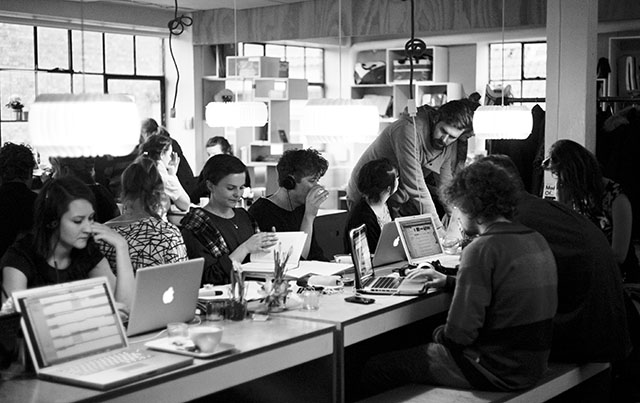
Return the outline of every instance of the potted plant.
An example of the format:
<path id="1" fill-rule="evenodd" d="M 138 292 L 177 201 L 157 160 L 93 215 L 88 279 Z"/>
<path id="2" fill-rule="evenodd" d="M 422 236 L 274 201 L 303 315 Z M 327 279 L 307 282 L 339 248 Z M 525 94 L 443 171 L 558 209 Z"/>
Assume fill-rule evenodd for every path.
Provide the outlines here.
<path id="1" fill-rule="evenodd" d="M 12 96 L 9 101 L 5 106 L 13 111 L 15 120 L 22 120 L 22 111 L 24 107 L 24 105 L 22 102 L 21 98 L 17 96 Z"/>
<path id="2" fill-rule="evenodd" d="M 267 312 L 278 312 L 286 309 L 286 301 L 289 291 L 289 282 L 285 279 L 286 271 L 286 264 L 292 252 L 292 248 L 290 248 L 288 252 L 284 253 L 281 250 L 281 245 L 279 244 L 277 249 L 274 249 L 274 276 L 272 281 L 267 281 L 264 285 L 261 293 L 264 297 L 262 300 L 265 306 Z"/>

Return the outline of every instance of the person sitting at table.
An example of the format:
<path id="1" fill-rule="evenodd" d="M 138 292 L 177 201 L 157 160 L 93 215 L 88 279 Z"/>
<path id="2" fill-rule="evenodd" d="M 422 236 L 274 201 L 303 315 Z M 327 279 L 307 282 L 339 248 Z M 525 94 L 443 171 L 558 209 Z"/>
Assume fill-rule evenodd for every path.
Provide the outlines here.
<path id="1" fill-rule="evenodd" d="M 125 311 L 130 307 L 134 285 L 134 276 L 127 241 L 115 231 L 107 226 L 94 221 L 95 211 L 95 199 L 90 189 L 74 176 L 49 180 L 42 188 L 36 200 L 33 233 L 20 239 L 9 248 L 0 262 L 2 270 L 2 285 L 9 296 L 14 291 L 95 277 L 103 277 L 107 278 L 118 302 L 124 305 Z M 112 271 L 107 260 L 100 251 L 97 242 L 104 242 L 113 246 L 116 253 L 116 276 Z"/>
<path id="2" fill-rule="evenodd" d="M 386 202 L 398 187 L 398 171 L 388 159 L 382 158 L 367 162 L 360 170 L 357 183 L 358 191 L 362 194 L 361 198 L 350 211 L 345 229 L 345 250 L 350 251 L 349 231 L 363 224 L 367 227 L 366 233 L 369 250 L 371 254 L 375 252 L 382 228 L 387 223 L 393 220 Z"/>
<path id="3" fill-rule="evenodd" d="M 33 221 L 34 205 L 37 194 L 30 190 L 30 184 L 36 163 L 32 149 L 26 145 L 6 142 L 0 151 L 0 225 L 0 258 L 4 254 L 8 247 L 18 238 L 30 231 Z"/>
<path id="4" fill-rule="evenodd" d="M 120 211 L 116 203 L 114 196 L 107 187 L 95 181 L 95 163 L 93 158 L 87 158 L 83 157 L 75 158 L 65 158 L 51 157 L 50 160 L 53 170 L 52 178 L 60 178 L 66 176 L 73 176 L 79 179 L 89 187 L 94 194 L 96 202 L 96 207 L 95 222 L 103 223 L 112 219 L 120 215 Z"/>
<path id="5" fill-rule="evenodd" d="M 132 164 L 123 172 L 121 181 L 123 209 L 122 215 L 106 223 L 124 237 L 128 242 L 131 261 L 134 271 L 139 268 L 183 261 L 187 260 L 187 251 L 180 230 L 174 225 L 162 220 L 165 207 L 164 200 L 168 199 L 164 191 L 162 179 L 154 162 L 148 158 L 142 158 Z M 111 244 L 101 243 L 101 249 L 112 268 L 116 267 L 116 250 Z"/>
<path id="6" fill-rule="evenodd" d="M 304 231 L 307 236 L 301 255 L 302 259 L 327 261 L 323 251 L 317 242 L 313 227 L 320 205 L 328 198 L 329 192 L 318 183 L 320 179 L 328 169 L 328 162 L 318 151 L 310 149 L 293 149 L 285 151 L 277 164 L 278 180 L 279 187 L 276 192 L 266 197 L 258 198 L 248 210 L 257 221 L 261 231 Z"/>
<path id="7" fill-rule="evenodd" d="M 177 154 L 173 152 L 171 140 L 169 137 L 161 135 L 150 135 L 140 148 L 140 156 L 151 158 L 156 164 L 163 181 L 165 192 L 169 197 L 172 203 L 182 211 L 188 211 L 190 204 L 190 200 L 189 196 L 181 184 L 176 175 L 177 169 L 180 163 L 180 159 Z"/>
<path id="8" fill-rule="evenodd" d="M 551 345 L 552 323 L 557 305 L 557 281 L 555 260 L 552 252 L 542 235 L 511 220 L 516 206 L 517 189 L 509 174 L 503 169 L 487 161 L 480 161 L 463 168 L 442 191 L 443 198 L 450 206 L 460 209 L 464 231 L 479 235 L 463 249 L 457 278 L 444 275 L 431 268 L 418 268 L 408 274 L 407 278 L 424 281 L 430 287 L 450 289 L 454 291 L 446 322 L 434 331 L 433 342 L 408 349 L 374 356 L 365 366 L 362 383 L 372 391 L 399 386 L 403 383 L 424 383 L 465 389 L 514 390 L 530 387 L 540 379 L 546 369 Z"/>
<path id="9" fill-rule="evenodd" d="M 230 282 L 230 274 L 233 269 L 233 262 L 243 263 L 247 261 L 250 253 L 264 251 L 277 243 L 277 236 L 269 232 L 260 232 L 254 219 L 245 209 L 236 207 L 242 196 L 244 185 L 245 166 L 238 158 L 225 154 L 221 154 L 212 157 L 207 161 L 200 176 L 200 180 L 205 181 L 209 194 L 209 203 L 202 208 L 192 207 L 180 223 L 189 258 L 203 257 L 205 260 L 202 284 L 226 284 Z"/>

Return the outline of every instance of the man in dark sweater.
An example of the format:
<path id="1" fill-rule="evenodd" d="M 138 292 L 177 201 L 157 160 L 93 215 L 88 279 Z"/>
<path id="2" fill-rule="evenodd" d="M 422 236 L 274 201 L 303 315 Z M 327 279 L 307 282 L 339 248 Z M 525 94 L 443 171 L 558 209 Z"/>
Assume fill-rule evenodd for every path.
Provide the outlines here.
<path id="1" fill-rule="evenodd" d="M 457 278 L 448 277 L 430 268 L 419 268 L 409 274 L 407 278 L 424 279 L 429 287 L 442 287 L 455 290 L 445 325 L 436 329 L 433 336 L 434 342 L 402 351 L 388 353 L 372 358 L 365 367 L 363 379 L 367 387 L 384 389 L 408 382 L 491 390 L 516 390 L 534 385 L 545 372 L 551 345 L 552 322 L 557 306 L 557 283 L 555 261 L 549 245 L 540 234 L 511 220 L 516 204 L 517 188 L 505 170 L 489 162 L 479 162 L 462 169 L 442 193 L 449 206 L 460 209 L 463 229 L 470 235 L 479 235 L 463 250 Z"/>
<path id="2" fill-rule="evenodd" d="M 31 230 L 33 221 L 34 205 L 36 194 L 29 187 L 36 163 L 32 150 L 26 146 L 7 142 L 0 151 L 0 177 L 1 181 L 0 190 L 0 257 L 4 254 L 7 248 L 20 236 Z"/>
<path id="3" fill-rule="evenodd" d="M 515 165 L 507 155 L 492 155 L 482 159 L 507 169 L 519 189 L 515 220 L 541 233 L 549 244 L 555 257 L 558 273 L 558 309 L 555 318 L 551 359 L 568 362 L 614 362 L 624 359 L 630 351 L 631 347 L 627 326 L 621 276 L 610 246 L 602 232 L 589 220 L 562 204 L 534 196 L 525 191 Z"/>

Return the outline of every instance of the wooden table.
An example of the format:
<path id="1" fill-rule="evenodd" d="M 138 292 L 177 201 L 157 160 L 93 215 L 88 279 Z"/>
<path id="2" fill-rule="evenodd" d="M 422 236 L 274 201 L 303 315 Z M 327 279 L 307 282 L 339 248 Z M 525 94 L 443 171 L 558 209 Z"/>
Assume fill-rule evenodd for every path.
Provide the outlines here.
<path id="1" fill-rule="evenodd" d="M 326 388 L 326 396 L 317 396 L 317 401 L 332 401 L 336 393 L 335 362 L 334 345 L 335 325 L 328 323 L 294 320 L 282 317 L 273 317 L 264 322 L 247 320 L 238 322 L 211 322 L 224 328 L 223 342 L 233 343 L 238 351 L 213 360 L 195 359 L 194 365 L 150 378 L 104 392 L 36 379 L 34 375 L 25 379 L 14 379 L 0 383 L 0 402 L 95 402 L 99 401 L 144 402 L 181 402 L 205 396 L 324 357 L 332 361 L 327 370 L 328 374 L 321 374 L 331 379 L 332 387 Z M 149 335 L 130 339 L 133 345 Z M 276 401 L 281 399 L 273 396 Z"/>

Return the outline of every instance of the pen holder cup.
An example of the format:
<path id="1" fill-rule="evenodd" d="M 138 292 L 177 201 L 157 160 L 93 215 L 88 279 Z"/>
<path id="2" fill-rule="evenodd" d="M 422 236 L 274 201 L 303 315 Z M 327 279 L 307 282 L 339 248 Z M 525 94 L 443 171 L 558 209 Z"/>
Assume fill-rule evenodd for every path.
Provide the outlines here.
<path id="1" fill-rule="evenodd" d="M 224 309 L 224 318 L 235 321 L 239 321 L 244 320 L 247 316 L 247 305 L 246 301 L 229 300 L 226 305 Z"/>

